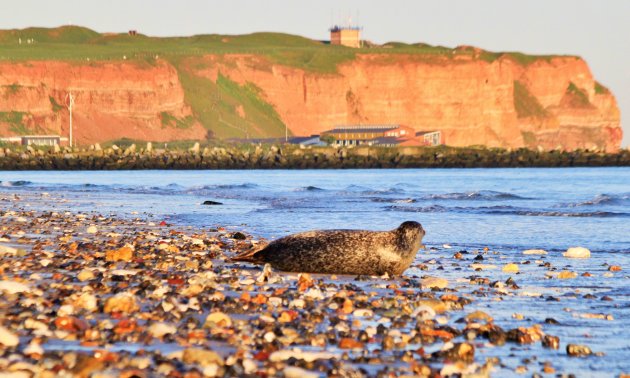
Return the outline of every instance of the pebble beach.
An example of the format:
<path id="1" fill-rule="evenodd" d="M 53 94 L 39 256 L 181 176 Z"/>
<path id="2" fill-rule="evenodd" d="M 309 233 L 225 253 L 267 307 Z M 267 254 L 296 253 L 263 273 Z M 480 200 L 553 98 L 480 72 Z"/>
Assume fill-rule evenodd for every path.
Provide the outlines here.
<path id="1" fill-rule="evenodd" d="M 222 376 L 346 377 L 449 376 L 623 376 L 630 371 L 630 363 L 625 360 L 630 347 L 622 329 L 628 321 L 629 300 L 622 288 L 628 285 L 628 266 L 615 260 L 613 255 L 598 256 L 583 248 L 569 248 L 563 254 L 534 249 L 513 253 L 490 248 L 462 249 L 447 244 L 426 246 L 402 277 L 365 277 L 286 273 L 268 267 L 229 263 L 228 258 L 262 241 L 240 230 L 174 224 L 141 214 L 124 218 L 92 211 L 42 211 L 42 204 L 55 199 L 46 193 L 4 194 L 0 198 L 0 371 L 10 377 L 141 377 L 158 376 L 181 377 Z"/>

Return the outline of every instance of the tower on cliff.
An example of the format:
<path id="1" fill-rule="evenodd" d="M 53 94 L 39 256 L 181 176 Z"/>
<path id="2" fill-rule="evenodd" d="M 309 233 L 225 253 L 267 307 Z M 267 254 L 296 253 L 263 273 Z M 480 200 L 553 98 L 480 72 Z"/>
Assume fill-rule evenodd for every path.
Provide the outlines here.
<path id="1" fill-rule="evenodd" d="M 358 26 L 353 26 L 349 18 L 347 26 L 343 26 L 335 25 L 330 28 L 330 45 L 341 45 L 349 47 L 357 48 L 361 48 L 361 44 L 360 33 L 362 28 Z"/>

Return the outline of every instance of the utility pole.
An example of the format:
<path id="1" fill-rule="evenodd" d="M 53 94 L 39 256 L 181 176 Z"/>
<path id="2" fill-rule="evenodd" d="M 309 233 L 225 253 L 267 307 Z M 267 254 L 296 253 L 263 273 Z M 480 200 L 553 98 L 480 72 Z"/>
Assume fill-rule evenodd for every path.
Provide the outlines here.
<path id="1" fill-rule="evenodd" d="M 72 149 L 73 147 L 73 120 L 72 111 L 74 103 L 74 98 L 73 93 L 69 92 L 66 97 L 67 103 L 68 101 L 69 117 L 69 144 Z"/>

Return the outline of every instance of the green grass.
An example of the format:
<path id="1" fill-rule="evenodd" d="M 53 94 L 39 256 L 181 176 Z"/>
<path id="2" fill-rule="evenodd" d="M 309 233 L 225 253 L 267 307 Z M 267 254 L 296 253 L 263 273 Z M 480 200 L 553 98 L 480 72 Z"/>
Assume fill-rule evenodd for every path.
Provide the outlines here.
<path id="1" fill-rule="evenodd" d="M 592 105 L 589 100 L 588 95 L 585 90 L 578 87 L 572 82 L 570 82 L 566 90 L 565 95 L 569 98 L 569 103 L 572 107 L 583 108 L 591 107 Z"/>
<path id="2" fill-rule="evenodd" d="M 409 44 L 398 42 L 390 42 L 381 46 L 358 49 L 332 45 L 298 36 L 280 33 L 263 32 L 236 36 L 215 34 L 186 37 L 151 37 L 143 35 L 130 36 L 126 33 L 112 34 L 101 34 L 86 28 L 74 26 L 65 26 L 57 28 L 31 28 L 19 30 L 0 30 L 0 60 L 24 61 L 29 60 L 59 60 L 82 61 L 122 60 L 124 57 L 129 60 L 154 64 L 156 55 L 162 57 L 170 57 L 197 56 L 209 54 L 255 54 L 267 57 L 270 62 L 298 68 L 314 72 L 335 73 L 338 65 L 344 62 L 353 60 L 359 54 L 408 54 L 434 61 L 436 57 L 450 59 L 458 55 L 471 55 L 473 51 L 428 45 L 423 43 Z M 536 56 L 517 53 L 495 53 L 483 52 L 481 58 L 490 61 L 497 59 L 503 55 L 508 55 L 521 64 L 528 64 L 539 59 L 549 59 L 551 56 Z M 26 39 L 33 39 L 35 43 L 25 44 Z M 17 43 L 21 37 L 22 44 Z"/>
<path id="3" fill-rule="evenodd" d="M 193 73 L 193 68 L 198 62 L 191 60 L 174 59 L 171 61 L 177 69 L 180 81 L 184 89 L 186 103 L 192 107 L 195 118 L 217 138 L 225 139 L 230 138 L 253 138 L 276 137 L 284 136 L 285 126 L 280 117 L 272 105 L 264 100 L 262 91 L 252 83 L 241 85 L 220 74 L 215 82 L 207 78 L 198 76 Z"/>
<path id="4" fill-rule="evenodd" d="M 514 80 L 514 105 L 518 118 L 533 117 L 544 117 L 548 114 L 546 111 L 534 95 L 532 95 L 524 84 L 517 80 Z"/>
<path id="5" fill-rule="evenodd" d="M 21 85 L 17 83 L 12 83 L 14 84 L 3 86 L 3 87 L 7 88 L 7 90 L 6 95 L 10 96 L 11 95 L 15 95 L 22 87 Z"/>
<path id="6" fill-rule="evenodd" d="M 25 112 L 13 111 L 8 112 L 0 112 L 0 122 L 9 124 L 9 130 L 19 135 L 25 135 L 29 133 L 29 131 L 23 123 L 23 117 L 29 114 Z"/>
<path id="7" fill-rule="evenodd" d="M 595 80 L 594 89 L 595 93 L 598 94 L 610 94 L 610 90 L 606 87 L 604 86 L 600 83 L 596 81 Z"/>
<path id="8" fill-rule="evenodd" d="M 63 110 L 64 108 L 64 106 L 63 106 L 58 103 L 57 102 L 54 97 L 50 96 L 49 95 L 49 100 L 51 104 L 53 112 L 57 113 L 58 112 Z"/>
<path id="9" fill-rule="evenodd" d="M 194 119 L 191 115 L 183 118 L 178 118 L 174 116 L 168 112 L 160 112 L 160 118 L 162 127 L 173 127 L 181 129 L 185 129 L 189 128 L 193 125 Z"/>

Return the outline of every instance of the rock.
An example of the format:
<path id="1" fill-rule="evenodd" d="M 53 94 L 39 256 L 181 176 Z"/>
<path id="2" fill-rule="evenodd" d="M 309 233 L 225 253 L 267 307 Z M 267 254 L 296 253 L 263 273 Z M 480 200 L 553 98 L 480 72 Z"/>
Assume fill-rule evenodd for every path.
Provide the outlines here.
<path id="1" fill-rule="evenodd" d="M 621 266 L 616 265 L 612 265 L 608 267 L 608 271 L 617 272 L 622 270 Z"/>
<path id="2" fill-rule="evenodd" d="M 438 357 L 452 361 L 462 361 L 467 363 L 471 363 L 474 361 L 474 357 L 475 349 L 473 345 L 465 342 L 461 343 L 454 343 L 449 342 L 444 345 L 444 349 L 435 353 Z M 451 346 L 450 348 L 446 349 L 450 344 Z"/>
<path id="3" fill-rule="evenodd" d="M 569 258 L 589 258 L 591 254 L 589 250 L 587 248 L 579 247 L 572 247 L 567 250 L 567 251 L 563 253 L 563 256 Z"/>
<path id="4" fill-rule="evenodd" d="M 443 289 L 447 287 L 448 285 L 448 280 L 443 278 L 428 276 L 430 277 L 423 278 L 421 281 L 421 286 L 423 287 L 432 288 Z"/>
<path id="5" fill-rule="evenodd" d="M 16 335 L 11 331 L 3 326 L 0 325 L 0 344 L 1 344 L 7 347 L 13 347 L 18 345 L 19 343 L 19 339 L 17 335 Z"/>
<path id="6" fill-rule="evenodd" d="M 0 292 L 4 292 L 10 294 L 15 294 L 25 292 L 29 292 L 31 288 L 27 285 L 19 282 L 2 280 L 4 281 L 0 281 Z"/>
<path id="7" fill-rule="evenodd" d="M 133 313 L 139 310 L 139 306 L 136 299 L 135 295 L 127 292 L 123 292 L 116 295 L 112 297 L 108 298 L 104 306 L 104 312 L 106 313 L 119 312 L 127 314 Z"/>
<path id="8" fill-rule="evenodd" d="M 221 312 L 214 312 L 209 314 L 206 319 L 204 323 L 204 327 L 208 328 L 217 327 L 229 327 L 232 325 L 232 321 L 230 317 L 226 314 Z"/>
<path id="9" fill-rule="evenodd" d="M 294 358 L 298 360 L 303 360 L 306 362 L 312 362 L 321 359 L 328 360 L 339 357 L 338 356 L 329 352 L 316 352 L 302 351 L 298 349 L 293 350 L 282 350 L 273 352 L 269 357 L 269 361 L 273 362 L 277 362 L 284 361 Z"/>
<path id="10" fill-rule="evenodd" d="M 240 232 L 236 232 L 231 235 L 232 240 L 233 239 L 238 240 L 244 240 L 246 239 L 246 235 Z"/>
<path id="11" fill-rule="evenodd" d="M 149 332 L 153 337 L 160 338 L 168 334 L 174 334 L 178 331 L 175 325 L 168 323 L 161 322 L 157 322 L 152 324 L 148 329 Z"/>
<path id="12" fill-rule="evenodd" d="M 502 269 L 503 272 L 508 273 L 518 273 L 519 271 L 519 267 L 518 265 L 513 263 L 508 263 L 510 264 L 506 264 Z"/>
<path id="13" fill-rule="evenodd" d="M 531 250 L 527 250 L 523 251 L 523 254 L 526 255 L 546 255 L 548 254 L 547 251 L 540 249 L 529 249 Z"/>
<path id="14" fill-rule="evenodd" d="M 558 273 L 557 278 L 560 279 L 572 279 L 577 277 L 577 273 L 576 272 L 566 271 L 562 271 Z"/>
<path id="15" fill-rule="evenodd" d="M 297 367 L 292 366 L 288 366 L 283 370 L 283 374 L 285 378 L 315 378 L 320 377 L 320 374 L 313 372 Z"/>
<path id="16" fill-rule="evenodd" d="M 342 338 L 339 342 L 339 348 L 342 349 L 363 349 L 364 345 L 364 344 L 354 339 L 350 338 Z"/>
<path id="17" fill-rule="evenodd" d="M 116 262 L 117 261 L 122 261 L 129 262 L 133 257 L 134 247 L 128 244 L 116 250 L 111 250 L 107 251 L 105 255 L 106 261 Z"/>
<path id="18" fill-rule="evenodd" d="M 2 245 L 0 243 L 0 255 L 8 255 L 21 256 L 25 255 L 26 252 L 22 249 L 20 249 L 8 246 Z"/>
<path id="19" fill-rule="evenodd" d="M 97 300 L 96 296 L 89 292 L 83 292 L 74 303 L 75 307 L 82 309 L 92 312 L 97 309 Z"/>
<path id="20" fill-rule="evenodd" d="M 568 344 L 566 347 L 566 351 L 569 356 L 579 357 L 583 356 L 587 356 L 593 353 L 592 352 L 591 350 L 588 346 L 576 344 Z"/>
<path id="21" fill-rule="evenodd" d="M 97 227 L 93 225 L 92 225 L 88 227 L 86 231 L 89 234 L 96 234 L 98 231 Z"/>
<path id="22" fill-rule="evenodd" d="M 95 275 L 92 270 L 88 269 L 84 269 L 80 271 L 77 276 L 77 279 L 82 282 L 94 279 L 95 277 Z"/>
<path id="23" fill-rule="evenodd" d="M 221 366 L 225 365 L 222 357 L 214 351 L 210 350 L 203 349 L 197 348 L 188 348 L 183 351 L 182 360 L 184 363 L 191 364 L 197 364 L 201 366 L 208 366 L 214 364 Z"/>
<path id="24" fill-rule="evenodd" d="M 215 201 L 209 200 L 207 200 L 203 202 L 202 205 L 223 205 L 223 203 Z"/>
<path id="25" fill-rule="evenodd" d="M 473 321 L 479 321 L 479 320 L 488 322 L 492 322 L 493 318 L 489 315 L 486 313 L 482 311 L 475 311 L 465 316 L 465 319 L 470 322 Z"/>
<path id="26" fill-rule="evenodd" d="M 544 347 L 552 349 L 559 349 L 559 341 L 560 343 L 559 337 L 550 335 L 544 335 L 543 337 L 542 344 Z"/>

